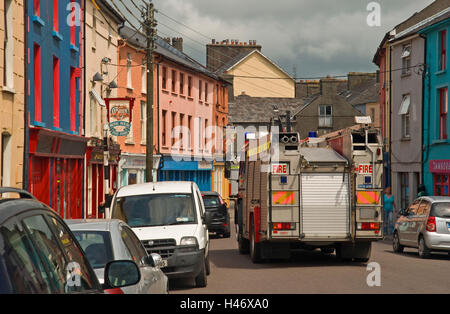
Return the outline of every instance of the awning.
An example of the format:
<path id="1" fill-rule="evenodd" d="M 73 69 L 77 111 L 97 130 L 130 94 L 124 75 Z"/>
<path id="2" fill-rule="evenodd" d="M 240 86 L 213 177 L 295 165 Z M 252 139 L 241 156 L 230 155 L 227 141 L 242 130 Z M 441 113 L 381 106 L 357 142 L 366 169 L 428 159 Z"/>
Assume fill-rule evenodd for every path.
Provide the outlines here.
<path id="1" fill-rule="evenodd" d="M 400 107 L 400 109 L 398 113 L 400 115 L 404 115 L 408 113 L 410 105 L 410 95 L 407 95 L 403 97 L 402 103 Z"/>

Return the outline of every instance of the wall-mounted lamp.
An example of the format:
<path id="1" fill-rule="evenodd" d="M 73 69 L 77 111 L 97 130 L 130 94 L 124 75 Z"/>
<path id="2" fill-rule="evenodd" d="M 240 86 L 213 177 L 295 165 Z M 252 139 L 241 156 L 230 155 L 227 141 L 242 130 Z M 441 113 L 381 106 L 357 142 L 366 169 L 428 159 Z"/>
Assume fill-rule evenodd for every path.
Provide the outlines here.
<path id="1" fill-rule="evenodd" d="M 99 82 L 103 81 L 103 77 L 98 71 L 94 76 L 92 80 L 94 82 Z"/>
<path id="2" fill-rule="evenodd" d="M 118 88 L 118 87 L 117 83 L 113 80 L 113 81 L 109 83 L 108 87 L 110 88 L 108 89 L 114 89 Z"/>

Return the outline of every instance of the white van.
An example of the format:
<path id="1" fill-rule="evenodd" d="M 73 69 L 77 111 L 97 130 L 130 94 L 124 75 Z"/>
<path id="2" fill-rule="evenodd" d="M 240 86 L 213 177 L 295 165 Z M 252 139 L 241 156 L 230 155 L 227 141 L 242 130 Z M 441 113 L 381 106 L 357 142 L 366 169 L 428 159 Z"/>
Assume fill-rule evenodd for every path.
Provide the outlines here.
<path id="1" fill-rule="evenodd" d="M 123 220 L 130 226 L 142 242 L 149 254 L 158 253 L 163 259 L 163 270 L 169 279 L 193 277 L 197 287 L 207 287 L 207 276 L 210 272 L 209 259 L 209 238 L 208 231 L 205 221 L 205 209 L 201 194 L 195 182 L 157 182 L 126 186 L 119 189 L 113 197 L 110 218 Z"/>

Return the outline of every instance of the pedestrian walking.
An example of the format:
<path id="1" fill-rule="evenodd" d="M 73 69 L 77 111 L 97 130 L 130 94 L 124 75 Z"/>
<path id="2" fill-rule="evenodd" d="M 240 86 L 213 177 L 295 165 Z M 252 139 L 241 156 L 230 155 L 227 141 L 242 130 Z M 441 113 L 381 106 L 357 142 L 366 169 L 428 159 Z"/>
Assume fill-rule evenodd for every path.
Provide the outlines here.
<path id="1" fill-rule="evenodd" d="M 389 235 L 393 233 L 393 216 L 394 208 L 396 211 L 396 206 L 395 204 L 394 197 L 391 193 L 391 188 L 386 186 L 384 196 L 384 231 L 385 235 Z"/>
<path id="2" fill-rule="evenodd" d="M 111 206 L 112 199 L 114 195 L 114 191 L 111 187 L 109 190 L 109 192 L 105 197 L 105 201 L 101 202 L 98 209 L 98 213 L 104 215 L 106 211 L 106 208 L 110 208 Z"/>

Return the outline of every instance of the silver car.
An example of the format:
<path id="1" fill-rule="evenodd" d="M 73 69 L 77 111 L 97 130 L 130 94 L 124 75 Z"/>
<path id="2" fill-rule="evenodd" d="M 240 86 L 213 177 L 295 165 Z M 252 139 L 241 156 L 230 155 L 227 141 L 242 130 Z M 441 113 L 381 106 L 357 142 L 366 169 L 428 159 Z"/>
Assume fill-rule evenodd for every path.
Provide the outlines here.
<path id="1" fill-rule="evenodd" d="M 440 196 L 425 196 L 417 199 L 406 209 L 400 211 L 400 215 L 395 224 L 393 239 L 393 248 L 394 252 L 401 253 L 405 247 L 409 247 L 418 248 L 419 257 L 425 258 L 429 257 L 432 251 L 447 251 L 450 255 L 450 197 Z"/>
<path id="2" fill-rule="evenodd" d="M 100 220 L 65 220 L 65 221 L 81 245 L 101 284 L 103 284 L 105 266 L 109 261 L 118 260 L 133 260 L 139 267 L 141 274 L 141 280 L 135 285 L 113 290 L 107 292 L 115 294 L 168 294 L 168 278 L 161 270 L 162 262 L 162 258 L 157 254 L 148 255 L 144 247 L 130 227 L 124 222 L 118 219 L 106 220 L 102 219 Z"/>

